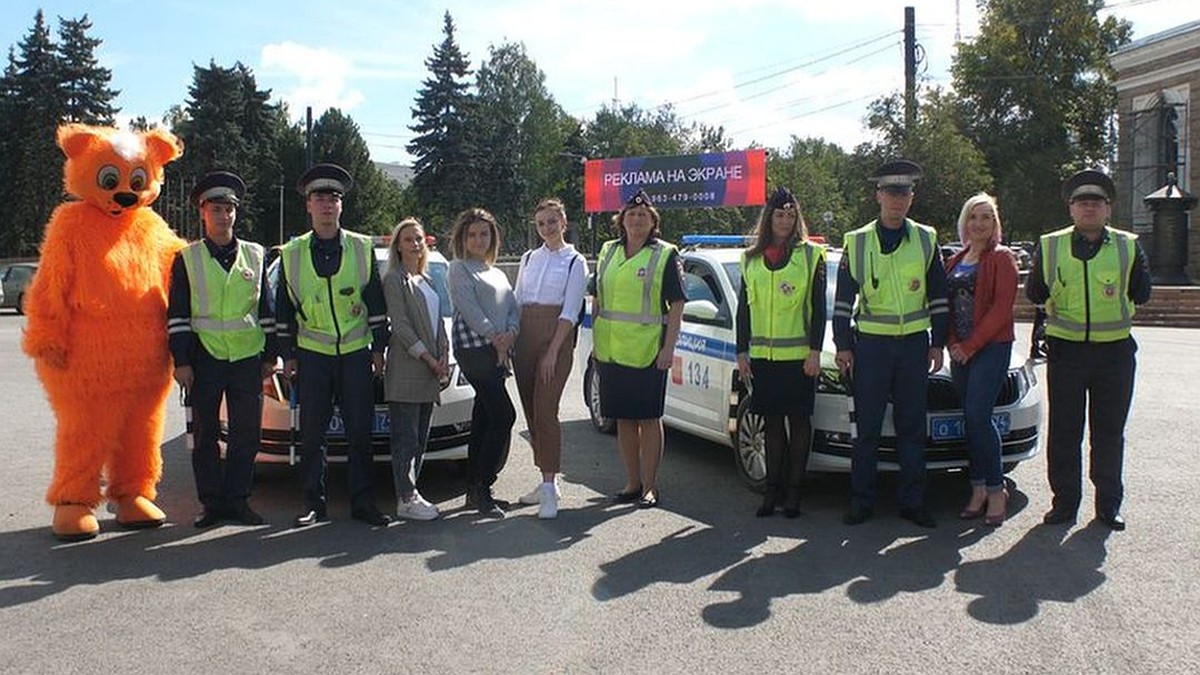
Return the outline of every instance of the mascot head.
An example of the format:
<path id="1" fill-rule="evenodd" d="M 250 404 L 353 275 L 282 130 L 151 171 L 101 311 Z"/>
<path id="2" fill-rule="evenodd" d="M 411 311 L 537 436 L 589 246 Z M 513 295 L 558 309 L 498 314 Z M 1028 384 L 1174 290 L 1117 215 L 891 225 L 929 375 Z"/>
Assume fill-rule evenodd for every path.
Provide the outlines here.
<path id="1" fill-rule="evenodd" d="M 163 166 L 181 156 L 183 149 L 181 141 L 169 132 L 157 128 L 143 133 L 77 124 L 65 124 L 57 130 L 57 143 L 67 157 L 64 173 L 66 191 L 112 217 L 149 205 L 158 197 L 163 179 Z"/>

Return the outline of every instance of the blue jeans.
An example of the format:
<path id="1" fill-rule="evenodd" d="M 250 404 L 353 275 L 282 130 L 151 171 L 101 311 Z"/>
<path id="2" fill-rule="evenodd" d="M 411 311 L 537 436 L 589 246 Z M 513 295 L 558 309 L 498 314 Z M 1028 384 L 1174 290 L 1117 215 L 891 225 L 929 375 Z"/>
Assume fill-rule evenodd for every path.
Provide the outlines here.
<path id="1" fill-rule="evenodd" d="M 975 353 L 966 364 L 951 363 L 952 379 L 962 401 L 968 450 L 970 483 L 974 486 L 985 485 L 989 492 L 1000 491 L 1003 486 L 1003 477 L 1001 455 L 1001 435 L 992 418 L 997 398 L 1006 379 L 1013 342 L 992 342 Z"/>
<path id="2" fill-rule="evenodd" d="M 390 420 L 390 449 L 392 470 L 397 501 L 402 502 L 411 497 L 415 491 L 430 428 L 433 403 L 414 403 L 390 401 L 388 404 Z"/>

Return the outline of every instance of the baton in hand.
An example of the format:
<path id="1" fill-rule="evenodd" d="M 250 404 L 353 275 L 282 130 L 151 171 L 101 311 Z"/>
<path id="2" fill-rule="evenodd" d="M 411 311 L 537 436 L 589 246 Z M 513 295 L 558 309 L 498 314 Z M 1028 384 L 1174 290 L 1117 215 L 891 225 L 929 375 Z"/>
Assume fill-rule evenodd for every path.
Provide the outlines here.
<path id="1" fill-rule="evenodd" d="M 188 389 L 180 384 L 180 403 L 184 410 L 185 420 L 185 427 L 186 447 L 189 452 L 195 452 L 195 435 L 192 403 L 190 399 L 190 393 Z"/>

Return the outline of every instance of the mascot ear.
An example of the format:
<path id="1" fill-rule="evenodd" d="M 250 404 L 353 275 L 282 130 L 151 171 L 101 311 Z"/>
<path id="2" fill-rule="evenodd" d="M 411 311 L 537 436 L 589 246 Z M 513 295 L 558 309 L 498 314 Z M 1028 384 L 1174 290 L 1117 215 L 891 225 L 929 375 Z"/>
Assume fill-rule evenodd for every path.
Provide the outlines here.
<path id="1" fill-rule="evenodd" d="M 94 142 L 101 139 L 103 135 L 99 129 L 81 123 L 72 123 L 60 126 L 57 131 L 57 144 L 68 158 L 75 158 L 85 153 Z"/>
<path id="2" fill-rule="evenodd" d="M 173 134 L 161 128 L 154 128 L 144 133 L 144 138 L 150 155 L 160 167 L 180 157 L 183 153 L 183 142 Z"/>

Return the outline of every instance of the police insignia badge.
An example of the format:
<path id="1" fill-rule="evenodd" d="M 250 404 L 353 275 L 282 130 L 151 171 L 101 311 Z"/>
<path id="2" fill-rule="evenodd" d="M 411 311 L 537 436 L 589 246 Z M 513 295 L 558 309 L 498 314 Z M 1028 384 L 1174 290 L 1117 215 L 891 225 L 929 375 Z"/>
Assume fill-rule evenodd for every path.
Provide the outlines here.
<path id="1" fill-rule="evenodd" d="M 639 278 L 643 278 L 646 276 L 647 272 L 646 268 L 639 268 L 637 271 L 637 275 Z"/>
<path id="2" fill-rule="evenodd" d="M 363 311 L 363 307 L 359 304 L 355 304 L 351 306 L 350 311 L 351 315 L 356 317 L 361 315 Z"/>
<path id="3" fill-rule="evenodd" d="M 1105 298 L 1112 299 L 1116 294 L 1116 287 L 1113 283 L 1109 283 L 1104 286 L 1103 290 L 1103 294 Z"/>
<path id="4" fill-rule="evenodd" d="M 912 278 L 909 283 L 909 291 L 914 292 L 920 290 L 921 286 L 921 280 L 918 278 Z"/>
<path id="5" fill-rule="evenodd" d="M 248 269 L 244 269 L 241 274 L 244 279 L 248 281 L 252 280 L 254 276 L 253 270 Z"/>
<path id="6" fill-rule="evenodd" d="M 788 282 L 785 281 L 780 284 L 779 288 L 782 294 L 786 296 L 790 295 L 795 291 L 795 287 Z"/>

